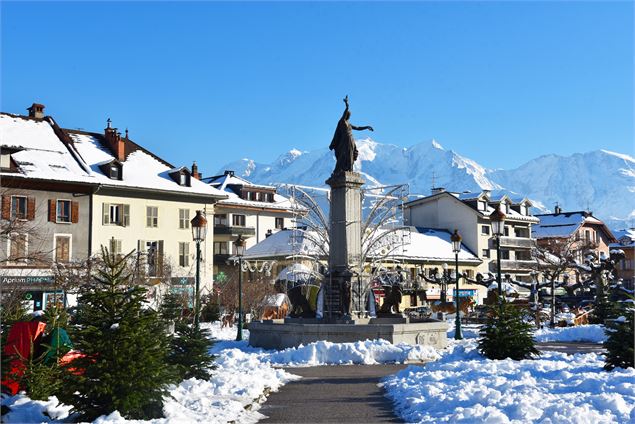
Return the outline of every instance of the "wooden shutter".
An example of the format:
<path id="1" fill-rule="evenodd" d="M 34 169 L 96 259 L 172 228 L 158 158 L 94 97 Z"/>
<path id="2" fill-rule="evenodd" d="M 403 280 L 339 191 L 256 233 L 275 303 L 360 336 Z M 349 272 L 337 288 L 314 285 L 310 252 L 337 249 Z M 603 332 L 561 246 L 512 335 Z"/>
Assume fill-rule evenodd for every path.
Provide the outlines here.
<path id="1" fill-rule="evenodd" d="M 1 218 L 5 220 L 10 220 L 11 210 L 11 196 L 7 195 L 2 195 L 1 214 Z"/>
<path id="2" fill-rule="evenodd" d="M 49 199 L 49 203 L 48 218 L 49 222 L 56 222 L 56 199 Z"/>
<path id="3" fill-rule="evenodd" d="M 126 204 L 122 205 L 123 209 L 122 224 L 124 227 L 130 225 L 130 206 Z"/>
<path id="4" fill-rule="evenodd" d="M 35 216 L 35 198 L 33 197 L 28 197 L 27 200 L 27 220 L 34 220 Z"/>
<path id="5" fill-rule="evenodd" d="M 71 222 L 74 223 L 78 223 L 79 219 L 79 203 L 75 201 L 71 201 Z"/>
<path id="6" fill-rule="evenodd" d="M 103 203 L 102 206 L 102 224 L 104 224 L 105 225 L 110 223 L 109 214 L 109 204 L 107 203 Z"/>
<path id="7" fill-rule="evenodd" d="M 70 238 L 65 236 L 56 236 L 56 262 L 68 262 L 70 259 Z"/>
<path id="8" fill-rule="evenodd" d="M 164 242 L 163 240 L 159 240 L 157 244 L 158 244 L 156 260 L 156 264 L 157 270 L 156 274 L 159 276 L 163 276 L 164 272 L 163 271 L 163 264 L 164 246 Z"/>

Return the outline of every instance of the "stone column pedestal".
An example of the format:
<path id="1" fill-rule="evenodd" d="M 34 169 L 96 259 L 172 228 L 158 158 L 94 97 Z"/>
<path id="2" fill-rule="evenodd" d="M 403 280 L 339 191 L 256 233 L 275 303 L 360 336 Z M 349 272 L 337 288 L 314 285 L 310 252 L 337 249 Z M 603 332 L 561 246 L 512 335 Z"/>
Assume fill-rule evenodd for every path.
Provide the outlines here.
<path id="1" fill-rule="evenodd" d="M 361 219 L 362 215 L 361 190 L 364 180 L 358 172 L 343 172 L 330 177 L 326 182 L 331 188 L 330 213 L 329 221 L 330 225 L 329 268 L 330 276 L 326 282 L 327 286 L 325 301 L 325 309 L 332 314 L 341 315 L 346 315 L 350 308 L 346 306 L 346 302 L 350 302 L 350 286 L 347 294 L 343 289 L 347 282 L 351 281 L 353 267 L 357 270 L 361 256 Z"/>

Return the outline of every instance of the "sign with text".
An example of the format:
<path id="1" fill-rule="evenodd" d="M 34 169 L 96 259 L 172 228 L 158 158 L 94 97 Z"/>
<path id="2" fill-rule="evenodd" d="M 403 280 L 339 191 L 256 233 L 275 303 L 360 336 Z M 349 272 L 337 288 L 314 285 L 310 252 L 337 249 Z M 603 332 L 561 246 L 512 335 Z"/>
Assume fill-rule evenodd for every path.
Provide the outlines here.
<path id="1" fill-rule="evenodd" d="M 0 276 L 0 284 L 18 284 L 22 285 L 45 284 L 53 284 L 55 280 L 53 276 Z"/>

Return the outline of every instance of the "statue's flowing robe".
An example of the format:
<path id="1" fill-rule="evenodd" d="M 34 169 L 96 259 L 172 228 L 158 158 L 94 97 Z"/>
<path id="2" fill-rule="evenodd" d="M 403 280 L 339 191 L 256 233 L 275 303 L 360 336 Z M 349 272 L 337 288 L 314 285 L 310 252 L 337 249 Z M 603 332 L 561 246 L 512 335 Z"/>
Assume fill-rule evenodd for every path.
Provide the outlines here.
<path id="1" fill-rule="evenodd" d="M 353 138 L 352 129 L 349 123 L 343 116 L 338 122 L 332 141 L 329 147 L 330 150 L 335 150 L 336 162 L 334 173 L 337 173 L 343 171 L 353 171 L 353 165 L 357 157 L 357 149 Z"/>

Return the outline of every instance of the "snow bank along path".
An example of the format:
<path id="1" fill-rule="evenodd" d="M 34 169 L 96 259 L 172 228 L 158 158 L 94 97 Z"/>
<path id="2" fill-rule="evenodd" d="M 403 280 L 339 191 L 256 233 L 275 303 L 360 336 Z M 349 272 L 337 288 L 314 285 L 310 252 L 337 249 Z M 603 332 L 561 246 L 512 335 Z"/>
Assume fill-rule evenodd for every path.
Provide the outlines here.
<path id="1" fill-rule="evenodd" d="M 167 399 L 164 405 L 165 418 L 146 421 L 125 420 L 117 411 L 97 419 L 95 424 L 144 422 L 156 424 L 173 423 L 177 424 L 194 422 L 223 423 L 233 421 L 241 423 L 255 423 L 264 416 L 257 411 L 269 391 L 276 391 L 286 383 L 299 378 L 278 367 L 285 366 L 310 366 L 344 364 L 364 364 L 417 362 L 435 360 L 440 357 L 436 350 L 428 346 L 415 346 L 404 344 L 393 345 L 384 340 L 379 340 L 351 343 L 334 343 L 322 341 L 280 351 L 268 351 L 248 346 L 247 341 L 237 342 L 233 340 L 236 335 L 236 328 L 221 329 L 217 322 L 207 326 L 217 341 L 211 350 L 217 357 L 215 362 L 217 366 L 210 381 L 192 379 L 186 380 L 170 389 L 171 398 Z M 47 401 L 33 401 L 22 394 L 3 400 L 2 404 L 10 407 L 13 411 L 2 418 L 8 423 L 51 422 L 68 418 L 70 407 L 59 403 L 54 396 Z"/>
<path id="2" fill-rule="evenodd" d="M 476 340 L 465 340 L 452 343 L 440 360 L 423 366 L 411 366 L 384 380 L 383 384 L 388 396 L 393 400 L 398 415 L 407 422 L 466 422 L 525 423 L 543 422 L 548 423 L 635 423 L 635 369 L 616 369 L 610 372 L 603 370 L 603 356 L 593 353 L 569 355 L 556 352 L 545 352 L 538 359 L 518 361 L 508 360 L 490 360 L 481 356 L 476 349 Z"/>

